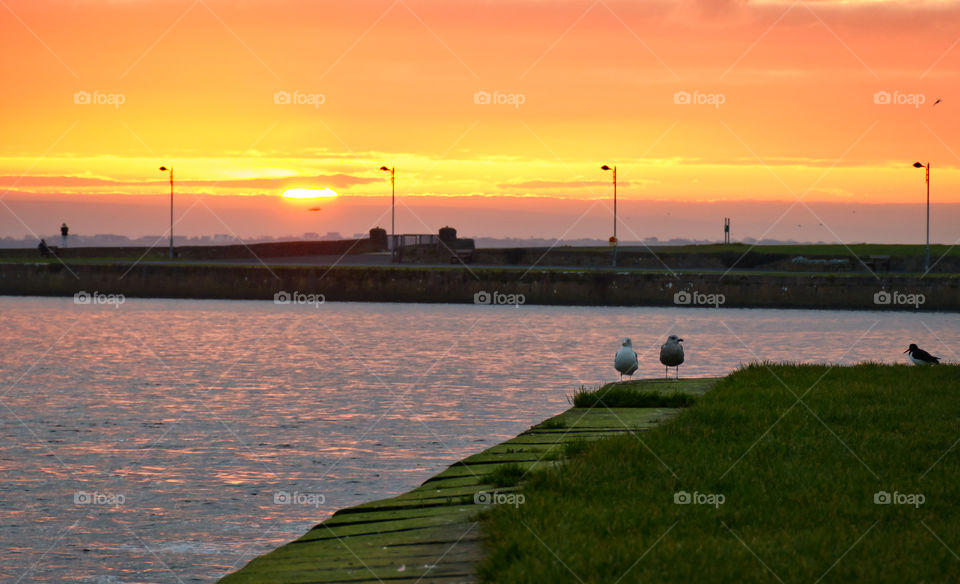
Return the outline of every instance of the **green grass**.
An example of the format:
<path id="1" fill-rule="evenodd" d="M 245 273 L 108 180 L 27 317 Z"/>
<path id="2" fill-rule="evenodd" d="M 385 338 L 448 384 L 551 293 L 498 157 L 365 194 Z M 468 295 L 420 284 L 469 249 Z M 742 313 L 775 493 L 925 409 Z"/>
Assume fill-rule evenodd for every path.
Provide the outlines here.
<path id="1" fill-rule="evenodd" d="M 526 470 L 521 465 L 514 463 L 506 463 L 498 466 L 492 471 L 483 476 L 480 480 L 480 484 L 490 484 L 496 487 L 509 487 L 517 485 L 523 479 L 526 474 Z"/>
<path id="2" fill-rule="evenodd" d="M 866 364 L 852 367 L 753 365 L 724 379 L 675 420 L 648 431 L 601 440 L 584 447 L 571 447 L 566 464 L 528 475 L 522 487 L 526 502 L 518 507 L 499 506 L 484 517 L 487 551 L 478 571 L 486 582 L 960 582 L 960 447 L 954 448 L 960 435 L 960 368 L 954 366 L 924 367 Z M 874 495 L 881 491 L 924 495 L 924 505 L 874 504 Z M 679 492 L 724 496 L 723 504 L 674 504 Z"/>
<path id="3" fill-rule="evenodd" d="M 675 392 L 645 391 L 636 389 L 627 385 L 609 384 L 604 387 L 594 391 L 589 391 L 584 388 L 579 389 L 570 400 L 574 407 L 588 407 L 602 406 L 614 408 L 621 407 L 630 407 L 647 408 L 662 407 L 679 408 L 692 406 L 696 400 L 696 396 L 683 392 Z"/>
<path id="4" fill-rule="evenodd" d="M 533 427 L 536 429 L 543 429 L 547 430 L 556 429 L 562 429 L 567 427 L 565 422 L 559 419 L 555 418 L 551 418 Z"/>
<path id="5" fill-rule="evenodd" d="M 925 245 L 887 244 L 854 244 L 846 245 L 838 244 L 752 245 L 741 243 L 732 244 L 717 244 L 670 246 L 654 246 L 649 248 L 659 255 L 679 253 L 686 254 L 737 253 L 741 254 L 749 250 L 753 253 L 850 257 L 851 252 L 862 258 L 872 255 L 885 255 L 901 257 L 908 256 L 924 257 Z M 931 244 L 931 256 L 937 258 L 946 253 L 949 256 L 960 256 L 960 250 L 953 246 Z M 621 251 L 638 251 L 648 249 L 641 246 L 620 246 Z"/>

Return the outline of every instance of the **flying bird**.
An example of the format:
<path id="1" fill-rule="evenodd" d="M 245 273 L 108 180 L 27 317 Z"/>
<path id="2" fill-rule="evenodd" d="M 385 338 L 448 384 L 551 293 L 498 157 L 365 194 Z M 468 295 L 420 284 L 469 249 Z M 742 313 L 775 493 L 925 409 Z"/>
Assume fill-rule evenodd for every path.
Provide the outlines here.
<path id="1" fill-rule="evenodd" d="M 665 378 L 668 378 L 668 373 L 669 367 L 676 367 L 676 377 L 679 378 L 679 367 L 684 361 L 684 352 L 681 344 L 684 340 L 675 335 L 670 335 L 665 343 L 661 346 L 660 357 L 661 363 L 665 365 Z"/>
<path id="2" fill-rule="evenodd" d="M 621 382 L 624 374 L 631 376 L 638 370 L 638 358 L 636 353 L 632 347 L 632 342 L 630 338 L 623 338 L 621 347 L 616 353 L 614 365 L 616 370 L 620 373 Z"/>
<path id="3" fill-rule="evenodd" d="M 908 348 L 904 353 L 907 353 L 911 361 L 916 365 L 939 364 L 940 358 L 938 357 L 934 357 L 926 351 L 921 349 L 915 344 L 910 344 Z"/>
<path id="4" fill-rule="evenodd" d="M 938 98 L 932 105 L 934 106 L 942 102 L 942 98 Z"/>

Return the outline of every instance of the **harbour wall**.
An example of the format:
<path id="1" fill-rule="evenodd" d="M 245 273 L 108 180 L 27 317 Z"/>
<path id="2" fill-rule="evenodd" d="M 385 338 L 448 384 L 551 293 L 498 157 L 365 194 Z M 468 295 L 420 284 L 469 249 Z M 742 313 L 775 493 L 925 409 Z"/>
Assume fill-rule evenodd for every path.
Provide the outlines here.
<path id="1" fill-rule="evenodd" d="M 709 272 L 688 272 L 673 274 L 663 272 L 565 269 L 387 266 L 266 266 L 96 263 L 0 263 L 0 295 L 72 296 L 79 293 L 141 297 L 282 300 L 285 293 L 291 301 L 310 294 L 327 302 L 347 301 L 494 304 L 585 305 L 732 307 L 948 311 L 960 311 L 960 279 L 946 276 L 905 276 L 858 274 L 756 274 Z"/>

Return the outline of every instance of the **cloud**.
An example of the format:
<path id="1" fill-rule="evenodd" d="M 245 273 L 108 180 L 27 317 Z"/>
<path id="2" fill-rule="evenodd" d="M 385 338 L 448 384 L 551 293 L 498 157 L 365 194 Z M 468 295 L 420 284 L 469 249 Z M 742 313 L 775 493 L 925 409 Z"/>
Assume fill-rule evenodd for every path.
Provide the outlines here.
<path id="1" fill-rule="evenodd" d="M 175 184 L 184 186 L 262 189 L 281 189 L 291 187 L 331 187 L 344 188 L 354 185 L 378 182 L 380 178 L 361 177 L 339 173 L 331 175 L 316 175 L 306 176 L 294 175 L 282 177 L 258 177 L 243 179 L 212 180 L 208 179 L 194 180 L 189 179 L 183 180 L 175 179 Z M 56 187 L 67 188 L 101 186 L 138 186 L 168 183 L 166 179 L 137 181 L 71 176 L 0 176 L 0 187 Z"/>
<path id="2" fill-rule="evenodd" d="M 611 184 L 611 179 L 606 180 L 574 181 L 549 181 L 539 180 L 511 183 L 502 183 L 497 185 L 498 188 L 507 189 L 527 189 L 582 188 L 603 186 L 607 186 Z M 631 181 L 618 181 L 618 186 L 626 187 L 632 185 Z"/>

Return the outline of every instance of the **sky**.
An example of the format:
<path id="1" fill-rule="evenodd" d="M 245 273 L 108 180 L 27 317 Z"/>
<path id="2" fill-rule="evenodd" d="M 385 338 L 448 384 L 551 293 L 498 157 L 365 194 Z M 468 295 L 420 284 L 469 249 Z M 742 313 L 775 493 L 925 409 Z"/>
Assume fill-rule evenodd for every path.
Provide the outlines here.
<path id="1" fill-rule="evenodd" d="M 470 236 L 604 239 L 613 233 L 613 176 L 600 165 L 617 166 L 618 236 L 622 239 L 721 238 L 722 217 L 731 216 L 734 237 L 921 243 L 924 235 L 925 175 L 912 162 L 931 163 L 932 241 L 952 244 L 960 241 L 960 91 L 960 2 L 882 1 L 657 2 L 506 0 L 354 0 L 347 2 L 268 0 L 0 0 L 0 65 L 5 87 L 0 96 L 0 236 L 40 236 L 55 233 L 63 221 L 82 234 L 163 235 L 169 227 L 169 177 L 159 166 L 174 168 L 174 232 L 179 235 L 229 234 L 244 238 L 333 231 L 348 235 L 391 226 L 390 179 L 380 166 L 396 168 L 396 232 L 432 233 L 447 224 Z M 286 188 L 333 188 L 340 196 L 313 202 L 282 199 Z"/>

